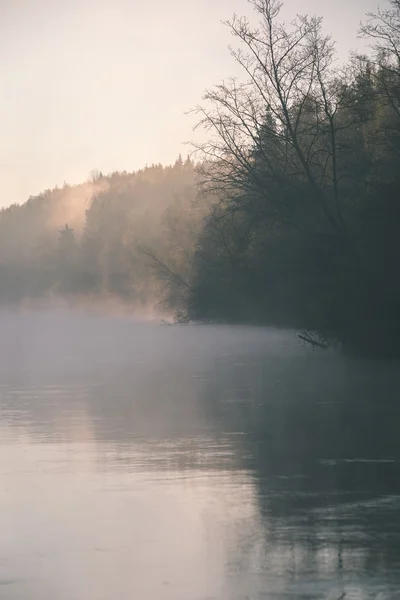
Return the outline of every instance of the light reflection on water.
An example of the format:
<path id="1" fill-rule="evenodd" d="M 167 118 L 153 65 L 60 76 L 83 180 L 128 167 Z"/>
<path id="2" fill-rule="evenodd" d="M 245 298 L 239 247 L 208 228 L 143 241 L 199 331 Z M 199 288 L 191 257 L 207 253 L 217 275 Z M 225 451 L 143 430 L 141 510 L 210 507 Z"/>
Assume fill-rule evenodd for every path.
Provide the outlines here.
<path id="1" fill-rule="evenodd" d="M 398 436 L 400 375 L 396 365 L 373 365 L 301 348 L 291 334 L 252 328 L 143 326 L 124 320 L 54 314 L 2 316 L 3 337 L 0 352 L 0 600 L 105 600 L 112 599 L 164 600 L 327 599 L 385 599 L 400 598 L 400 492 Z"/>

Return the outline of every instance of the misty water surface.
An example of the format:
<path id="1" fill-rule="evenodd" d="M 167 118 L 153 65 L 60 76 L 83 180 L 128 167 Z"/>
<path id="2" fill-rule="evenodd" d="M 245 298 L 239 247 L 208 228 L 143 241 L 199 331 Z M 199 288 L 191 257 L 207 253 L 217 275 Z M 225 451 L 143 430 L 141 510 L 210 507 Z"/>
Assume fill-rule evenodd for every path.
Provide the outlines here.
<path id="1" fill-rule="evenodd" d="M 0 317 L 0 599 L 12 600 L 182 600 L 337 599 L 400 599 L 400 535 L 399 420 L 400 376 L 398 365 L 351 360 L 302 347 L 292 333 L 257 328 L 139 324 L 129 319 L 55 313 L 7 313 Z"/>

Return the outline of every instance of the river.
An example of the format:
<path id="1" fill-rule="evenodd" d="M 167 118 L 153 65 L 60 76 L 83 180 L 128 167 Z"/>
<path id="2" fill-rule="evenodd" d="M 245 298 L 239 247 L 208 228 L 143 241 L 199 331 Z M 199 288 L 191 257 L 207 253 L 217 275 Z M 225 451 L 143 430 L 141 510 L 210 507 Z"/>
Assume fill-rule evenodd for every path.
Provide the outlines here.
<path id="1" fill-rule="evenodd" d="M 86 314 L 10 312 L 0 315 L 0 598 L 4 600 L 338 600 L 400 599 L 400 370 L 395 363 L 374 363 L 304 347 L 291 332 L 255 328 L 216 326 L 165 326 L 137 323 L 130 319 Z"/>

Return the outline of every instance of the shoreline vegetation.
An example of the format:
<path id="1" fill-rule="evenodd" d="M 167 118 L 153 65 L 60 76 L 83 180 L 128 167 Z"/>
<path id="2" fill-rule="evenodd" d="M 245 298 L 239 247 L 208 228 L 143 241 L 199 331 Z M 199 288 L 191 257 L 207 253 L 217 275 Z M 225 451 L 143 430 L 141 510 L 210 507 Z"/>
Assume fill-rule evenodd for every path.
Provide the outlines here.
<path id="1" fill-rule="evenodd" d="M 337 65 L 334 42 L 324 33 L 322 19 L 298 15 L 291 24 L 282 24 L 278 0 L 250 0 L 259 23 L 235 16 L 225 24 L 233 35 L 232 58 L 241 67 L 242 79 L 228 79 L 205 93 L 202 104 L 194 110 L 207 141 L 192 146 L 194 153 L 170 166 L 152 165 L 134 173 L 118 172 L 106 175 L 94 170 L 85 184 L 50 189 L 20 205 L 13 205 L 0 211 L 0 305 L 21 306 L 61 300 L 71 306 L 98 301 L 160 314 L 165 323 L 173 313 L 175 322 L 216 322 L 260 324 L 296 329 L 303 341 L 321 349 L 338 344 L 346 353 L 374 358 L 400 358 L 400 199 L 400 0 L 391 0 L 389 8 L 366 16 L 359 33 L 372 44 L 368 55 L 351 55 L 346 65 Z"/>

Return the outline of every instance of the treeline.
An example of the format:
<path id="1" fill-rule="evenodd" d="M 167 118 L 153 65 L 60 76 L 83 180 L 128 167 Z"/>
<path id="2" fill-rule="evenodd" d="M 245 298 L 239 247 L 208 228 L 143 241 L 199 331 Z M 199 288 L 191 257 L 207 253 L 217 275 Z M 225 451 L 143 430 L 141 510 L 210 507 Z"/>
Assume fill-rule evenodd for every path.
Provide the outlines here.
<path id="1" fill-rule="evenodd" d="M 115 173 L 106 176 L 98 172 L 93 172 L 89 182 L 75 186 L 64 185 L 61 189 L 48 190 L 20 206 L 14 205 L 0 211 L 0 302 L 11 306 L 63 299 L 73 304 L 89 301 L 96 302 L 117 301 L 136 310 L 155 309 L 160 312 L 183 309 L 182 285 L 186 280 L 190 261 L 204 214 L 204 203 L 197 200 L 195 165 L 188 159 L 184 162 L 180 156 L 173 166 L 154 165 L 133 173 Z M 179 273 L 175 281 L 170 281 L 171 273 Z M 160 273 L 161 264 L 169 280 Z"/>
<path id="2" fill-rule="evenodd" d="M 87 184 L 44 192 L 21 206 L 13 206 L 0 212 L 0 301 L 6 303 L 53 297 L 78 298 L 116 298 L 134 307 L 157 306 L 174 312 L 177 320 L 189 319 L 270 324 L 301 329 L 309 339 L 322 344 L 339 343 L 346 351 L 365 356 L 400 357 L 400 197 L 400 0 L 391 0 L 390 7 L 368 17 L 359 34 L 371 41 L 372 49 L 367 56 L 353 56 L 342 68 L 336 61 L 334 44 L 323 32 L 321 19 L 301 16 L 288 26 L 280 22 L 280 3 L 276 0 L 250 0 L 259 20 L 258 26 L 238 17 L 227 23 L 239 45 L 231 53 L 243 72 L 243 80 L 230 79 L 206 93 L 204 104 L 198 107 L 199 127 L 206 129 L 206 142 L 195 147 L 195 161 L 178 159 L 172 167 L 153 166 L 134 173 L 94 174 Z"/>
<path id="3" fill-rule="evenodd" d="M 400 1 L 392 0 L 389 8 L 368 16 L 360 34 L 374 46 L 368 56 L 353 56 L 343 68 L 335 61 L 335 45 L 323 32 L 321 19 L 299 16 L 290 26 L 280 23 L 280 3 L 276 0 L 251 0 L 260 22 L 254 27 L 248 19 L 235 18 L 227 24 L 239 44 L 231 53 L 243 72 L 243 81 L 230 80 L 207 92 L 204 104 L 198 108 L 200 124 L 209 132 L 208 141 L 197 148 L 204 159 L 200 171 L 203 192 L 216 194 L 219 198 L 207 220 L 196 249 L 192 285 L 188 308 L 192 317 L 273 323 L 303 329 L 310 338 L 323 343 L 339 343 L 346 351 L 371 356 L 400 357 Z"/>

